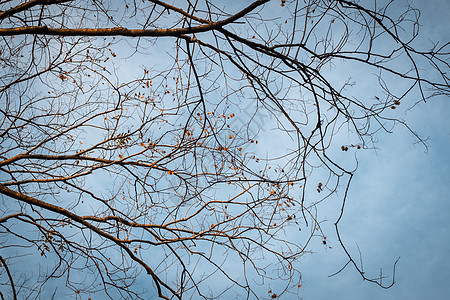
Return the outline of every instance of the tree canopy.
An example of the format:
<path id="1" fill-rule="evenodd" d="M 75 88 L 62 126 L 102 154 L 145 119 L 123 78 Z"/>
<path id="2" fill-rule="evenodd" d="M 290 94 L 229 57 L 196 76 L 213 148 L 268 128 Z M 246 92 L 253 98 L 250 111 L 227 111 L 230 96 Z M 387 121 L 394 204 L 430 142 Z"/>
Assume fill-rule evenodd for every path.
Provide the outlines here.
<path id="1" fill-rule="evenodd" d="M 323 247 L 331 247 L 330 239 L 349 256 L 344 267 L 352 267 L 365 279 L 386 288 L 396 282 L 393 276 L 388 284 L 383 275 L 370 278 L 348 250 L 338 231 L 353 176 L 357 174 L 357 152 L 374 149 L 378 131 L 391 132 L 396 125 L 404 126 L 425 146 L 425 142 L 403 119 L 404 112 L 439 95 L 449 95 L 449 42 L 425 45 L 420 34 L 419 11 L 411 6 L 399 6 L 398 1 L 311 0 L 201 1 L 38 0 L 20 1 L 0 1 L 0 194 L 0 294 L 4 298 L 74 297 L 147 299 L 156 295 L 163 299 L 241 297 L 264 299 L 298 292 L 302 282 L 300 263 L 303 255 L 311 251 L 317 239 Z M 323 232 L 320 208 L 328 205 L 336 208 L 335 232 Z M 260 286 L 267 287 L 274 282 L 283 287 L 261 293 Z"/>

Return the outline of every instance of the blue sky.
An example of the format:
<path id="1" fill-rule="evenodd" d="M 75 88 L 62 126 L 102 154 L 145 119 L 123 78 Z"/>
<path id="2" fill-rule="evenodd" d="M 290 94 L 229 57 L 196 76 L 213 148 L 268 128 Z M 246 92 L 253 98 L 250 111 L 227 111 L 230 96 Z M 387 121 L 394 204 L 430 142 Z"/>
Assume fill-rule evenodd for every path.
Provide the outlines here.
<path id="1" fill-rule="evenodd" d="M 353 183 L 342 226 L 343 237 L 353 254 L 358 257 L 357 243 L 361 250 L 365 271 L 375 277 L 382 266 L 384 275 L 391 276 L 392 266 L 397 257 L 401 257 L 397 266 L 396 283 L 391 289 L 385 290 L 367 282 L 363 282 L 355 270 L 349 267 L 343 272 L 332 278 L 326 277 L 339 269 L 346 261 L 341 248 L 323 249 L 316 254 L 303 257 L 303 277 L 304 283 L 302 288 L 304 299 L 330 299 L 330 294 L 335 299 L 444 299 L 450 292 L 448 281 L 450 270 L 449 217 L 450 207 L 448 178 L 450 178 L 449 156 L 450 138 L 450 127 L 447 121 L 448 99 L 436 99 L 432 104 L 423 105 L 413 114 L 409 115 L 410 123 L 424 135 L 430 136 L 428 153 L 424 153 L 423 147 L 414 145 L 409 135 L 400 129 L 393 135 L 385 135 L 380 138 L 379 145 L 381 149 L 371 153 L 364 153 L 359 156 L 360 168 Z"/>
<path id="2" fill-rule="evenodd" d="M 331 249 L 321 249 L 317 253 L 303 258 L 303 284 L 300 296 L 306 299 L 446 299 L 450 293 L 450 241 L 450 187 L 448 183 L 450 176 L 450 124 L 447 119 L 450 106 L 448 97 L 438 97 L 425 104 L 421 104 L 405 115 L 405 120 L 423 137 L 428 137 L 429 150 L 426 154 L 422 145 L 414 144 L 414 138 L 403 128 L 397 127 L 394 134 L 379 134 L 378 150 L 358 152 L 359 169 L 353 182 L 342 226 L 343 238 L 352 253 L 359 257 L 357 244 L 361 251 L 365 271 L 375 278 L 383 268 L 383 274 L 391 276 L 393 262 L 400 256 L 397 266 L 396 283 L 392 288 L 385 290 L 362 280 L 351 266 L 337 276 L 330 278 L 326 276 L 337 271 L 346 261 L 341 249 L 337 247 Z M 449 41 L 449 21 L 450 2 L 433 0 L 412 3 L 422 11 L 422 35 L 431 40 Z"/>
<path id="3" fill-rule="evenodd" d="M 345 264 L 347 260 L 335 237 L 333 224 L 339 211 L 327 201 L 320 208 L 320 217 L 328 220 L 322 228 L 327 236 L 328 245 L 323 247 L 321 238 L 314 239 L 309 248 L 316 253 L 301 256 L 302 285 L 298 295 L 304 299 L 445 299 L 450 293 L 450 260 L 448 256 L 450 252 L 450 217 L 450 187 L 448 183 L 450 176 L 449 158 L 450 136 L 450 124 L 447 119 L 450 106 L 448 97 L 437 97 L 426 103 L 421 103 L 410 111 L 397 110 L 412 128 L 423 137 L 428 137 L 428 151 L 420 144 L 416 144 L 412 134 L 400 125 L 396 127 L 393 134 L 378 132 L 377 150 L 348 151 L 351 159 L 354 152 L 360 165 L 351 186 L 344 217 L 340 225 L 342 238 L 354 258 L 358 259 L 360 250 L 364 268 L 368 277 L 377 277 L 381 267 L 387 277 L 386 282 L 390 281 L 394 261 L 400 256 L 397 266 L 396 283 L 391 289 L 385 290 L 371 283 L 363 281 L 357 271 L 351 265 L 335 277 L 327 278 Z M 411 4 L 418 7 L 422 12 L 421 46 L 427 50 L 431 44 L 427 40 L 450 41 L 448 15 L 450 3 L 444 0 L 418 1 Z M 266 135 L 271 144 L 265 144 L 263 137 L 259 145 L 261 151 L 284 152 L 283 136 Z M 136 66 L 124 60 L 120 66 L 120 76 L 133 73 Z M 358 83 L 354 95 L 360 97 L 370 85 L 367 81 Z M 105 176 L 92 183 L 102 190 L 110 179 Z M 173 46 L 173 40 L 163 40 L 163 49 Z M 281 299 L 298 299 L 297 295 L 285 294 Z M 349 64 L 348 73 L 358 77 L 358 70 L 352 70 Z M 214 277 L 212 289 L 220 286 Z M 337 157 L 348 155 L 337 149 Z M 268 287 L 266 283 L 260 290 L 263 295 Z M 270 4 L 280 9 L 279 4 L 274 1 Z M 151 255 L 154 260 L 157 255 L 163 256 L 163 252 Z M 151 62 L 158 60 L 159 51 Z M 271 286 L 275 293 L 278 286 Z"/>

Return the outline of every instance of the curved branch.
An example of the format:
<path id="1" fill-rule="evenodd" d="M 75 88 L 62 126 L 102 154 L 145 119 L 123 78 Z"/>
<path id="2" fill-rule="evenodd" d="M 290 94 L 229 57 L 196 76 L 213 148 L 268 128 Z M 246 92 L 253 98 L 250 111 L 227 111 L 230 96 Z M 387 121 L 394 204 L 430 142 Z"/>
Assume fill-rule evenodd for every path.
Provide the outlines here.
<path id="1" fill-rule="evenodd" d="M 204 25 L 200 25 L 195 27 L 166 29 L 128 29 L 123 27 L 103 28 L 50 28 L 46 26 L 29 26 L 13 28 L 0 28 L 0 36 L 31 35 L 29 34 L 62 36 L 117 36 L 140 37 L 181 37 L 182 35 L 206 32 L 218 29 L 241 18 L 258 7 L 266 3 L 271 0 L 258 0 L 253 3 L 239 12 L 228 18 L 221 21 L 214 22 Z"/>

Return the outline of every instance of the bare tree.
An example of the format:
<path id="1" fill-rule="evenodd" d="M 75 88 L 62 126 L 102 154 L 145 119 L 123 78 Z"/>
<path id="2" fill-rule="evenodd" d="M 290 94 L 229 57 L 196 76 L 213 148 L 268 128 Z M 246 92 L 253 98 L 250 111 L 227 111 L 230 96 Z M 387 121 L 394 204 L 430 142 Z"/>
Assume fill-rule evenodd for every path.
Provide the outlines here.
<path id="1" fill-rule="evenodd" d="M 0 87 L 1 140 L 0 295 L 5 299 L 52 297 L 149 299 L 153 294 L 165 299 L 190 297 L 210 299 L 234 295 L 249 298 L 276 298 L 285 293 L 296 293 L 301 284 L 299 258 L 311 249 L 310 242 L 317 239 L 327 247 L 327 234 L 321 230 L 320 206 L 340 200 L 335 227 L 336 243 L 348 254 L 348 263 L 365 279 L 384 287 L 382 277 L 368 278 L 340 238 L 339 227 L 351 181 L 357 165 L 350 153 L 373 148 L 377 131 L 391 131 L 397 123 L 410 129 L 401 116 L 403 111 L 436 95 L 449 95 L 448 65 L 448 42 L 422 51 L 417 41 L 419 12 L 410 6 L 399 12 L 393 1 L 316 0 L 200 1 L 148 1 L 1 0 Z M 260 286 L 267 287 L 275 281 L 284 284 L 284 288 L 261 294 Z"/>

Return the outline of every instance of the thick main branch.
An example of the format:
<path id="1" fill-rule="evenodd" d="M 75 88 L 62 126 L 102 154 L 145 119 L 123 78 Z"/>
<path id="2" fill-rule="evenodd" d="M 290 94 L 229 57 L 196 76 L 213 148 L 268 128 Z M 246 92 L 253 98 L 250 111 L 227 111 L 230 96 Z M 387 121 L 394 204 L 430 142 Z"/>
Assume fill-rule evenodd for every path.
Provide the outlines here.
<path id="1" fill-rule="evenodd" d="M 178 37 L 182 35 L 211 31 L 212 30 L 218 29 L 241 18 L 258 7 L 268 2 L 270 0 L 258 0 L 230 17 L 223 20 L 193 27 L 166 29 L 129 29 L 124 27 L 102 28 L 52 28 L 45 26 L 27 26 L 12 28 L 0 28 L 0 36 L 31 35 L 31 34 L 65 36 L 118 36 L 141 37 L 162 37 L 167 36 Z"/>

